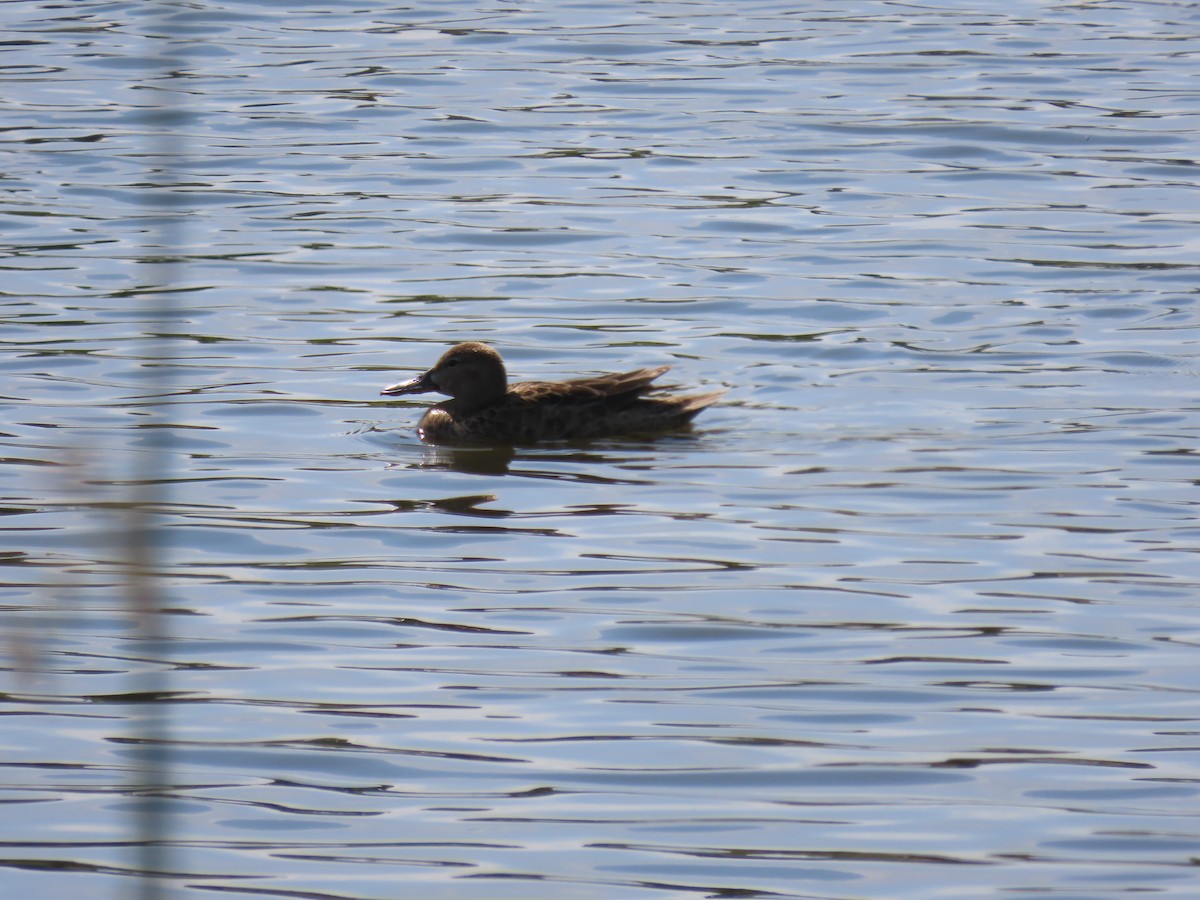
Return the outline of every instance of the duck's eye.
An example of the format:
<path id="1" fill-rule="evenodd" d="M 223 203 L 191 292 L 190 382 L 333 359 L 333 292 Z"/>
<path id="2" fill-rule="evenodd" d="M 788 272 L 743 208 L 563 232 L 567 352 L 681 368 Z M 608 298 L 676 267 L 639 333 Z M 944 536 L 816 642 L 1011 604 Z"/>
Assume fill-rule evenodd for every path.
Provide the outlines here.
<path id="1" fill-rule="evenodd" d="M 458 366 L 459 361 L 457 358 L 448 360 L 444 363 L 444 367 L 447 368 Z"/>

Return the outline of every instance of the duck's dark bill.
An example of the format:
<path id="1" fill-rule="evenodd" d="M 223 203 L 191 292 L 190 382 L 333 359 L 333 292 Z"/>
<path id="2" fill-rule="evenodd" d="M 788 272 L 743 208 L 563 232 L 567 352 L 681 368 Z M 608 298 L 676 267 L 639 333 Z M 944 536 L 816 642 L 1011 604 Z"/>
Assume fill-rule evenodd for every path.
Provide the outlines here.
<path id="1" fill-rule="evenodd" d="M 428 379 L 428 372 L 410 380 L 392 385 L 383 389 L 380 393 L 384 395 L 398 395 L 423 393 L 436 390 Z"/>

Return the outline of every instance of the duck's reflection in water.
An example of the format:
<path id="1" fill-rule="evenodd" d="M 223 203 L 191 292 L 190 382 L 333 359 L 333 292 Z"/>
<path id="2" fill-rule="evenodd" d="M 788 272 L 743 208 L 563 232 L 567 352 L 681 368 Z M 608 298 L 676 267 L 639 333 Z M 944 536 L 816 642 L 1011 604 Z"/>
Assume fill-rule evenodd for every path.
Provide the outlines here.
<path id="1" fill-rule="evenodd" d="M 421 468 L 450 470 L 467 474 L 498 475 L 508 474 L 516 452 L 514 446 L 499 446 L 459 448 L 433 446 L 426 446 L 421 461 L 417 465 Z"/>

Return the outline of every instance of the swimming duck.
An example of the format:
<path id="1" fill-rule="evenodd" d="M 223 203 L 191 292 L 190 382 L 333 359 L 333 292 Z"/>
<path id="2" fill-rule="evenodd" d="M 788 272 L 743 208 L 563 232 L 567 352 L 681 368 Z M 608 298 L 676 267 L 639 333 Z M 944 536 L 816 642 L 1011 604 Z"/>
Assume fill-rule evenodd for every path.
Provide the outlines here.
<path id="1" fill-rule="evenodd" d="M 448 349 L 430 370 L 410 380 L 386 387 L 380 393 L 390 396 L 436 392 L 452 397 L 428 408 L 418 423 L 420 439 L 433 443 L 515 444 L 659 431 L 683 425 L 723 395 L 724 391 L 697 395 L 647 397 L 652 382 L 671 368 L 666 366 L 559 382 L 528 381 L 509 385 L 504 363 L 498 351 L 483 342 L 466 342 Z"/>

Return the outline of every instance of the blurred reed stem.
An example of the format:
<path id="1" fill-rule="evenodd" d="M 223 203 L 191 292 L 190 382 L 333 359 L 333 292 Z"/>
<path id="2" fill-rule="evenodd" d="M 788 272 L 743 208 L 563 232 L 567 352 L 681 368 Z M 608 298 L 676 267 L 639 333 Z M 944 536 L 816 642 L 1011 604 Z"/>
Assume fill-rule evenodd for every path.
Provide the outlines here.
<path id="1" fill-rule="evenodd" d="M 134 845 L 137 849 L 138 895 L 142 900 L 161 900 L 177 867 L 172 857 L 172 788 L 170 672 L 172 647 L 171 618 L 164 574 L 169 567 L 169 485 L 174 468 L 172 440 L 175 340 L 180 324 L 174 288 L 180 283 L 187 196 L 179 191 L 186 138 L 180 127 L 186 122 L 178 50 L 182 41 L 171 36 L 171 3 L 157 0 L 143 7 L 149 55 L 157 61 L 144 80 L 145 174 L 141 191 L 145 226 L 139 264 L 144 275 L 134 296 L 144 305 L 143 330 L 137 339 L 138 409 L 139 450 L 131 455 L 130 492 L 126 524 L 126 599 L 135 623 L 139 661 L 128 696 L 133 730 L 129 738 L 136 760 L 132 792 L 141 801 L 135 804 Z"/>

